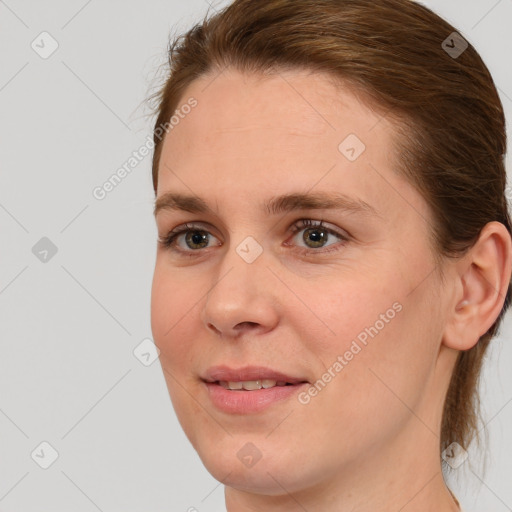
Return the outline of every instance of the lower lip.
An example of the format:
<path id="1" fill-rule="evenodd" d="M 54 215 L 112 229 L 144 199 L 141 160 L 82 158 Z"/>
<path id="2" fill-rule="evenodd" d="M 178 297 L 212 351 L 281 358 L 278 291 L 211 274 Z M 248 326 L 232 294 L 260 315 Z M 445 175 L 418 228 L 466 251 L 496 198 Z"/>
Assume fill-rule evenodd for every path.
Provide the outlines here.
<path id="1" fill-rule="evenodd" d="M 216 383 L 211 383 L 205 382 L 210 399 L 217 408 L 225 412 L 230 413 L 246 414 L 259 412 L 265 409 L 274 403 L 288 399 L 308 386 L 308 383 L 302 383 L 293 385 L 279 386 L 275 386 L 271 388 L 248 391 L 246 390 L 229 390 Z"/>

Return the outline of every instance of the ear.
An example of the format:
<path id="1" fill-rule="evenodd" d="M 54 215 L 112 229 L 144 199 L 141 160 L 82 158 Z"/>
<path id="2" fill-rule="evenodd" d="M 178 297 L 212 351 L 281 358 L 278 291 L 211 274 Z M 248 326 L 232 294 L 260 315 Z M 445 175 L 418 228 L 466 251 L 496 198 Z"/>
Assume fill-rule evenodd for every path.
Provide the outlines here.
<path id="1" fill-rule="evenodd" d="M 503 224 L 494 221 L 487 224 L 482 230 L 476 243 L 455 265 L 455 292 L 450 300 L 448 314 L 443 337 L 444 345 L 457 350 L 467 350 L 476 345 L 479 339 L 494 323 L 503 307 L 511 277 L 512 265 L 512 241 L 509 233 Z"/>

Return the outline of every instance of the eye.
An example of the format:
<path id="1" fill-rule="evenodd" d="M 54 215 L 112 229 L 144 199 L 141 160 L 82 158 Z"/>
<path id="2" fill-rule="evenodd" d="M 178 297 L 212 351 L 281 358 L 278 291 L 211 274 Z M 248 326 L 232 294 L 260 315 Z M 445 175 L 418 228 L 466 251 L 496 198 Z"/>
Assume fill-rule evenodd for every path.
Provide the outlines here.
<path id="1" fill-rule="evenodd" d="M 305 231 L 300 239 L 304 245 L 296 243 L 291 244 L 286 241 L 285 246 L 295 245 L 298 251 L 305 254 L 318 253 L 324 253 L 338 250 L 349 241 L 349 237 L 338 231 L 327 227 L 323 225 L 323 221 L 318 222 L 308 219 L 301 219 L 291 227 L 293 238 L 300 238 L 296 236 L 302 231 Z M 171 231 L 164 237 L 159 237 L 158 241 L 161 246 L 174 252 L 189 256 L 195 256 L 203 249 L 207 249 L 213 246 L 220 246 L 221 242 L 210 246 L 211 238 L 218 240 L 210 232 L 201 225 L 197 224 L 185 224 L 179 226 Z M 335 240 L 329 244 L 329 239 L 335 237 L 342 242 L 331 249 L 323 250 L 317 250 L 334 245 Z"/>
<path id="2" fill-rule="evenodd" d="M 301 246 L 297 241 L 296 244 L 300 250 L 304 248 L 307 250 L 302 250 L 303 253 L 320 252 L 330 252 L 334 250 L 338 250 L 339 246 L 335 248 L 324 251 L 316 251 L 313 249 L 328 247 L 334 244 L 335 240 L 331 243 L 326 243 L 334 236 L 343 242 L 342 245 L 349 240 L 348 236 L 341 233 L 336 230 L 327 227 L 323 225 L 323 221 L 317 222 L 310 219 L 300 219 L 292 228 L 295 238 L 299 238 L 301 242 L 305 244 Z M 301 237 L 296 237 L 302 230 L 303 232 Z"/>
<path id="3" fill-rule="evenodd" d="M 170 232 L 164 237 L 159 237 L 158 241 L 161 246 L 172 250 L 176 252 L 186 253 L 197 252 L 198 250 L 208 248 L 209 238 L 211 237 L 216 238 L 209 232 L 200 225 L 192 224 L 186 224 L 177 227 Z M 182 238 L 183 235 L 183 242 L 185 245 L 179 243 Z"/>

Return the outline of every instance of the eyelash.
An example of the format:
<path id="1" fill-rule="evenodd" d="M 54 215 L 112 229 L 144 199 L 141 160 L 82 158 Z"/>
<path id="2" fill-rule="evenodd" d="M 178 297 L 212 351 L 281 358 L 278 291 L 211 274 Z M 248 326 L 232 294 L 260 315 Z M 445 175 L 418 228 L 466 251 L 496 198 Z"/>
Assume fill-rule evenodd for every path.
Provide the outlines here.
<path id="1" fill-rule="evenodd" d="M 199 231 L 211 234 L 200 225 L 187 223 L 176 228 L 169 232 L 166 236 L 158 238 L 159 245 L 174 252 L 191 257 L 198 255 L 196 254 L 203 251 L 199 249 L 195 250 L 184 250 L 177 247 L 176 240 L 180 235 L 191 231 Z M 317 223 L 310 219 L 300 219 L 291 227 L 292 231 L 292 236 L 305 229 L 310 228 L 323 228 L 326 233 L 333 235 L 341 239 L 342 244 L 330 244 L 344 246 L 349 240 L 348 236 L 332 229 L 326 227 L 322 224 L 323 220 Z M 304 255 L 309 255 L 313 253 L 321 253 L 323 254 L 341 250 L 341 247 L 336 247 L 332 249 L 321 249 L 317 250 L 312 248 L 300 248 L 295 250 Z"/>

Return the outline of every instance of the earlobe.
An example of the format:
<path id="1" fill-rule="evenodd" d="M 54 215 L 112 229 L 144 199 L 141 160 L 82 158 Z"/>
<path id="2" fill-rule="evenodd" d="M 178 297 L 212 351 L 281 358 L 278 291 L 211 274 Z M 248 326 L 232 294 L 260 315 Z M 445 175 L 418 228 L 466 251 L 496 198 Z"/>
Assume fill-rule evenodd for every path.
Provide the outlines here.
<path id="1" fill-rule="evenodd" d="M 496 320 L 503 307 L 511 277 L 512 267 L 512 241 L 509 233 L 503 224 L 496 222 L 490 222 L 483 228 L 476 243 L 456 265 L 457 271 L 455 284 L 458 291 L 451 305 L 444 332 L 443 342 L 446 346 L 458 350 L 468 350 L 474 346 L 482 335 L 486 333 Z"/>

